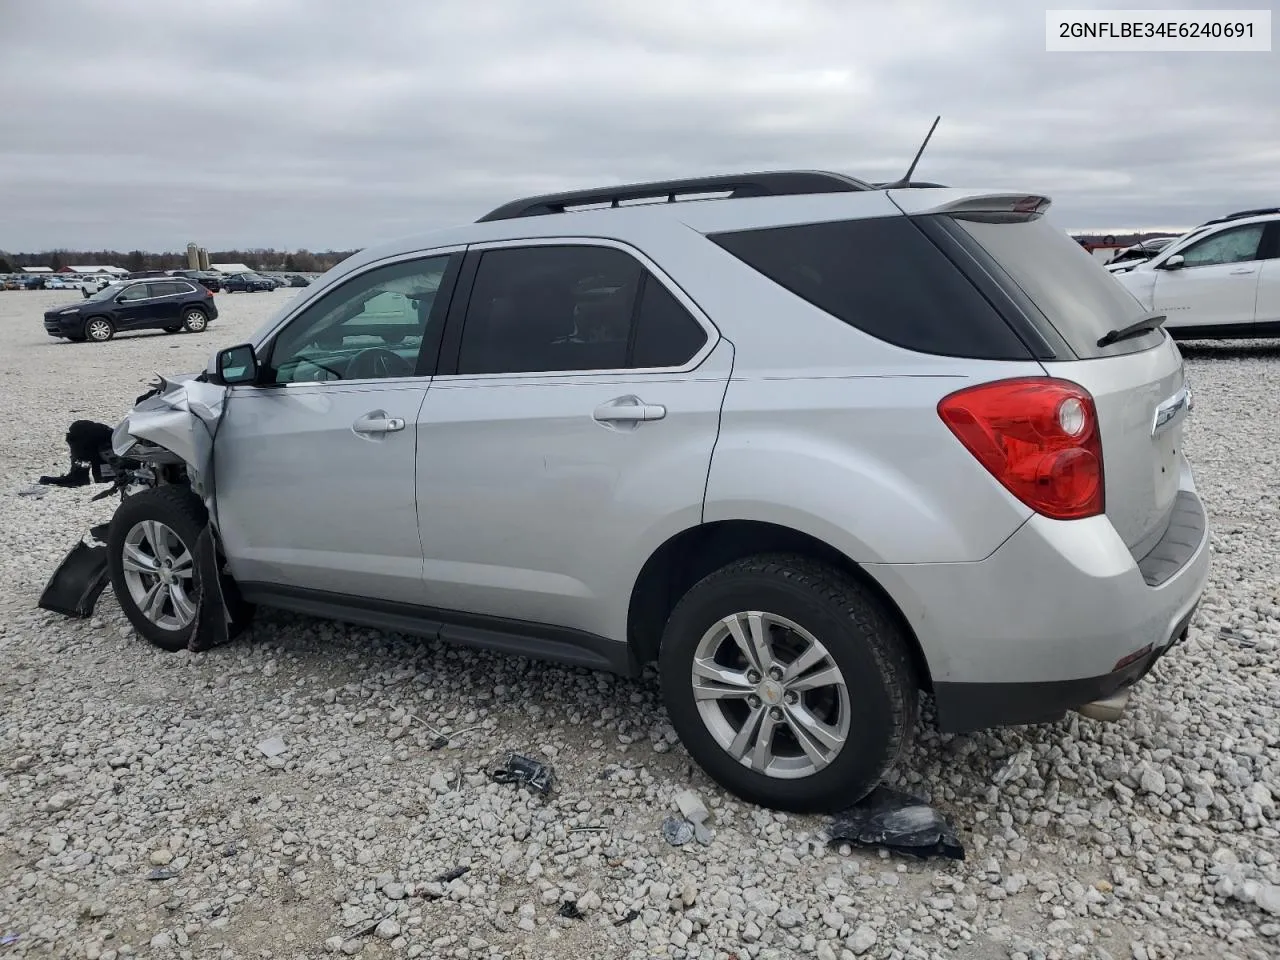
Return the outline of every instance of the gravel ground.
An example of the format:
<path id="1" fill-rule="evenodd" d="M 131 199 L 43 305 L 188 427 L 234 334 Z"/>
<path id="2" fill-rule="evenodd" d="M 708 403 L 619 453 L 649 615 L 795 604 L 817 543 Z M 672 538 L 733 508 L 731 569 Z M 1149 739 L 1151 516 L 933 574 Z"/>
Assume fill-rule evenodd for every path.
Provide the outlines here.
<path id="1" fill-rule="evenodd" d="M 654 680 L 629 681 L 298 617 L 264 614 L 246 639 L 203 655 L 164 655 L 134 637 L 108 591 L 87 623 L 48 615 L 34 605 L 49 574 L 88 524 L 107 519 L 114 500 L 90 503 L 91 490 L 50 490 L 41 499 L 17 495 L 41 474 L 65 470 L 65 424 L 80 416 L 114 423 L 155 373 L 200 369 L 213 347 L 239 341 L 292 294 L 280 293 L 218 295 L 223 317 L 203 335 L 136 334 L 102 345 L 52 342 L 40 327 L 41 310 L 72 295 L 49 292 L 0 292 L 0 698 L 0 954 L 115 960 L 127 957 L 539 957 L 1094 958 L 1098 960 L 1280 957 L 1280 858 L 1275 795 L 1280 795 L 1276 655 L 1280 631 L 1280 582 L 1273 545 L 1280 419 L 1280 348 L 1261 344 L 1186 348 L 1196 401 L 1187 442 L 1214 525 L 1212 582 L 1185 646 L 1158 666 L 1118 725 L 1071 718 L 1054 725 L 941 738 L 926 725 L 901 777 L 956 822 L 968 852 L 967 861 L 909 861 L 822 843 L 823 819 L 778 815 L 731 800 L 692 765 L 665 720 Z M 693 788 L 712 811 L 712 844 L 668 847 L 659 829 L 677 791 Z M 490 780 L 485 773 L 514 749 L 552 763 L 559 779 L 548 798 Z M 269 759 L 256 746 L 275 736 L 285 751 Z M 557 915 L 570 900 L 584 917 Z"/>

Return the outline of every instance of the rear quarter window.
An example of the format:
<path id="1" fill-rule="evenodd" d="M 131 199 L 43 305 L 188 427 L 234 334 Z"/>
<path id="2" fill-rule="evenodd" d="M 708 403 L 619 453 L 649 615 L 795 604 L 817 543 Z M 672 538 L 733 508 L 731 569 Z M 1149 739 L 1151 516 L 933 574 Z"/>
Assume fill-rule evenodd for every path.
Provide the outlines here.
<path id="1" fill-rule="evenodd" d="M 906 216 L 895 216 L 709 234 L 710 240 L 787 290 L 845 323 L 883 341 L 917 352 L 974 359 L 1027 360 L 1032 354 L 999 313 L 940 249 Z"/>

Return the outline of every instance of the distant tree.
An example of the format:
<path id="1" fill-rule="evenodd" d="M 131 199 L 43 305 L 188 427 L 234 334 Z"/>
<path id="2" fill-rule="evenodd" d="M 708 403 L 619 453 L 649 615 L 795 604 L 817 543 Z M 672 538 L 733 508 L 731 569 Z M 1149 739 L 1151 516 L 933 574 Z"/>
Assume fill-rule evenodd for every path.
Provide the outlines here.
<path id="1" fill-rule="evenodd" d="M 145 257 L 142 251 L 138 250 L 134 250 L 128 256 L 125 268 L 131 272 L 146 270 Z"/>
<path id="2" fill-rule="evenodd" d="M 0 257 L 0 273 L 4 273 L 6 274 L 15 272 L 8 259 L 4 257 Z"/>
<path id="3" fill-rule="evenodd" d="M 49 257 L 49 265 L 55 272 L 61 270 L 65 263 L 60 251 L 54 250 Z"/>

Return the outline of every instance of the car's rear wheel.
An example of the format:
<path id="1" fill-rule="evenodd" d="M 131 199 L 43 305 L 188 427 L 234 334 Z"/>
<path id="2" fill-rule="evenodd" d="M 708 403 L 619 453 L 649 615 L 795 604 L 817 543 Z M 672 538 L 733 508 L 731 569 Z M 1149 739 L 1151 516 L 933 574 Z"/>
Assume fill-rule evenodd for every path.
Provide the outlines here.
<path id="1" fill-rule="evenodd" d="M 83 335 L 89 340 L 95 342 L 107 342 L 114 336 L 115 330 L 111 321 L 103 317 L 93 317 L 86 322 Z"/>
<path id="2" fill-rule="evenodd" d="M 208 325 L 208 316 L 204 311 L 197 308 L 190 308 L 184 313 L 183 326 L 187 330 L 191 332 L 198 333 L 204 331 Z"/>
<path id="3" fill-rule="evenodd" d="M 208 520 L 206 509 L 198 497 L 185 487 L 164 486 L 126 497 L 113 516 L 108 533 L 108 564 L 113 591 L 122 609 L 138 633 L 154 645 L 170 651 L 186 649 L 195 626 L 201 592 L 194 545 Z"/>
<path id="4" fill-rule="evenodd" d="M 869 793 L 894 764 L 914 733 L 918 692 L 902 630 L 869 589 L 841 571 L 800 556 L 763 555 L 733 563 L 699 581 L 677 604 L 664 631 L 659 661 L 663 693 L 671 720 L 690 754 L 720 785 L 750 802 L 800 813 L 844 809 Z"/>

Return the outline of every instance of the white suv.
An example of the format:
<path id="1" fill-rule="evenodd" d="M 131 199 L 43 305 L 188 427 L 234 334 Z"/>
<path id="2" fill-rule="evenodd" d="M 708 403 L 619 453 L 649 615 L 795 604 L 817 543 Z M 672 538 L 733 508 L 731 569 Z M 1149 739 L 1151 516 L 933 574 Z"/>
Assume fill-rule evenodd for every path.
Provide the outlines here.
<path id="1" fill-rule="evenodd" d="M 1280 337 L 1280 209 L 1265 211 L 1245 211 L 1204 224 L 1175 241 L 1148 260 L 1112 275 L 1148 309 L 1167 317 L 1163 326 L 1178 339 Z"/>
<path id="2" fill-rule="evenodd" d="M 656 660 L 671 720 L 691 754 L 726 787 L 754 801 L 792 810 L 840 809 L 867 793 L 895 761 L 914 728 L 918 695 L 931 692 L 943 730 L 1054 720 L 1071 708 L 1099 718 L 1118 715 L 1133 684 L 1183 635 L 1208 577 L 1207 524 L 1180 438 L 1190 399 L 1177 346 L 1085 251 L 1044 219 L 1045 197 L 939 188 L 883 189 L 833 173 L 775 172 L 577 192 L 515 201 L 470 224 L 360 252 L 302 292 L 245 344 L 220 351 L 200 377 L 164 382 L 115 429 L 114 452 L 142 463 L 111 523 L 106 550 L 115 595 L 140 634 L 164 648 L 216 644 L 245 601 L 631 675 Z"/>

